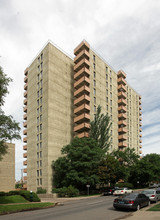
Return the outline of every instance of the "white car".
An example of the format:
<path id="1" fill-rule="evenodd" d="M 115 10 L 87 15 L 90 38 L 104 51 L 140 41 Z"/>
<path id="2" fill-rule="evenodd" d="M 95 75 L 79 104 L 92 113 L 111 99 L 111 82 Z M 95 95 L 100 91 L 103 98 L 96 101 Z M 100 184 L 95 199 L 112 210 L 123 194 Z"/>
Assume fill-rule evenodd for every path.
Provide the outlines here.
<path id="1" fill-rule="evenodd" d="M 119 195 L 128 194 L 126 193 L 131 193 L 134 191 L 132 189 L 126 188 L 119 188 L 119 189 L 114 191 L 113 195 L 117 196 Z"/>

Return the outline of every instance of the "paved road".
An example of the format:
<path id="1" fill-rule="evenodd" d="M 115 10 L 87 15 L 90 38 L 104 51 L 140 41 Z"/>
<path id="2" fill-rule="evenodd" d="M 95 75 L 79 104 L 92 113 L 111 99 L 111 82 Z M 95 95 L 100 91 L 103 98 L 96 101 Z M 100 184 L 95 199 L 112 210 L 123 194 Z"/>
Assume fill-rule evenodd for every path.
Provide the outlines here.
<path id="1" fill-rule="evenodd" d="M 32 211 L 22 212 L 6 215 L 0 216 L 0 220 L 13 220 L 11 219 L 20 220 L 114 220 L 124 216 L 130 215 L 133 212 L 130 212 L 118 211 L 113 208 L 112 204 L 115 197 L 113 196 L 106 196 L 108 197 L 103 197 L 89 198 L 81 200 L 75 201 L 70 201 L 66 202 L 63 206 L 57 206 L 53 208 Z"/>

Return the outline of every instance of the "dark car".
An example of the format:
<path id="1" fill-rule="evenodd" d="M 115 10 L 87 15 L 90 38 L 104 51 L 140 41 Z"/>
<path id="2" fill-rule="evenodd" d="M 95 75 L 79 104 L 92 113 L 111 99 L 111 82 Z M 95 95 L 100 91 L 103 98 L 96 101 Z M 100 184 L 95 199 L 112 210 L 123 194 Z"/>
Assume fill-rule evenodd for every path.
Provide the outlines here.
<path id="1" fill-rule="evenodd" d="M 113 195 L 113 192 L 117 189 L 119 188 L 117 187 L 108 187 L 104 188 L 104 189 L 102 193 L 102 195 L 106 196 L 109 195 Z"/>
<path id="2" fill-rule="evenodd" d="M 150 201 L 148 197 L 143 194 L 139 193 L 130 193 L 132 194 L 124 195 L 120 196 L 114 200 L 113 204 L 114 208 L 119 209 L 125 209 L 134 210 L 138 210 L 143 207 L 145 206 L 149 206 L 150 205 Z"/>

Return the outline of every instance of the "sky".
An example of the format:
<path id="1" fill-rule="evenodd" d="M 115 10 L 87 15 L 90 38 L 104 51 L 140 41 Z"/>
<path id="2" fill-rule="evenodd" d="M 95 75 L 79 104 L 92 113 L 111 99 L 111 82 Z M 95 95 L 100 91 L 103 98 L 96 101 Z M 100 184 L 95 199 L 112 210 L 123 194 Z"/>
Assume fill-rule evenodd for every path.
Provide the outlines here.
<path id="1" fill-rule="evenodd" d="M 97 0 L 16 0 L 0 0 L 0 65 L 6 75 L 14 80 L 9 87 L 10 94 L 7 95 L 3 109 L 7 115 L 12 115 L 16 121 L 20 123 L 22 139 L 21 141 L 13 141 L 16 145 L 16 179 L 21 179 L 21 169 L 23 169 L 23 115 L 24 71 L 36 56 L 44 45 L 50 40 L 68 54 L 74 57 L 73 52 L 74 48 L 84 39 L 89 42 L 92 48 L 111 66 L 117 71 L 121 69 L 127 74 L 127 81 L 142 97 L 142 130 L 142 149 L 143 155 L 154 153 L 160 154 L 160 1 L 158 0 Z"/>

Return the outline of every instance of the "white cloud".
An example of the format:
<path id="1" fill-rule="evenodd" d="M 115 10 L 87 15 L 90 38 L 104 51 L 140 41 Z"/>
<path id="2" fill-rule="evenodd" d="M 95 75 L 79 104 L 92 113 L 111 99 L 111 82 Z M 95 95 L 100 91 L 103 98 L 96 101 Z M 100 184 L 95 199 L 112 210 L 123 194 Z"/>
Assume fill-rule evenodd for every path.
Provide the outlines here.
<path id="1" fill-rule="evenodd" d="M 5 73 L 14 80 L 9 86 L 10 94 L 7 96 L 4 108 L 6 114 L 11 114 L 19 122 L 22 128 L 23 116 L 23 95 L 24 77 L 23 72 L 42 47 L 49 39 L 68 53 L 73 56 L 73 49 L 85 38 L 96 51 L 109 63 L 113 66 L 115 70 L 123 69 L 127 74 L 127 81 L 136 91 L 142 95 L 143 126 L 144 130 L 143 141 L 143 151 L 148 153 L 151 152 L 159 152 L 159 139 L 160 127 L 159 114 L 160 88 L 159 84 L 160 80 L 160 64 L 159 60 L 160 42 L 160 1 L 154 0 L 137 0 L 133 1 L 123 0 L 100 0 L 102 1 L 94 0 L 75 0 L 33 0 L 24 1 L 14 0 L 10 1 L 4 0 L 0 0 L 0 24 L 1 28 L 0 41 L 0 64 L 3 68 Z M 16 170 L 21 169 L 21 165 L 23 160 L 22 153 L 23 142 L 16 142 Z"/>

